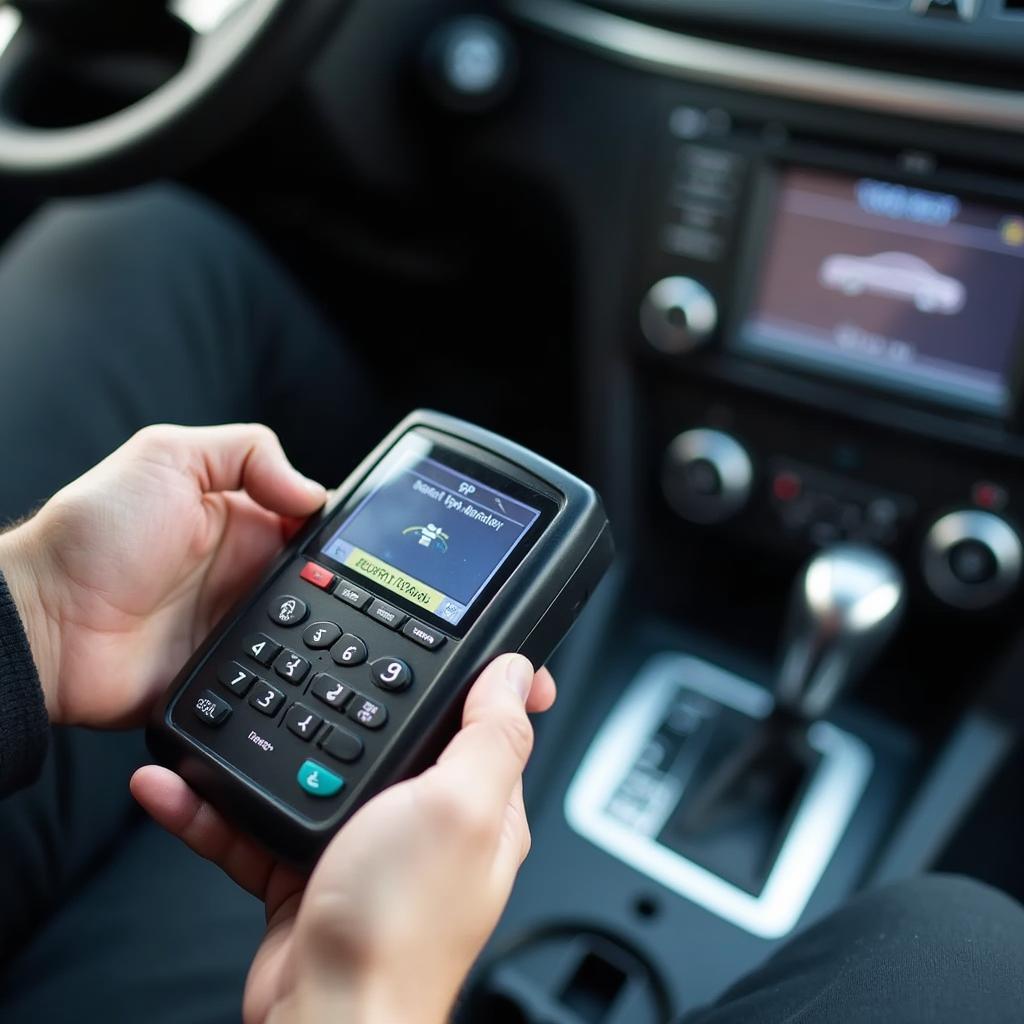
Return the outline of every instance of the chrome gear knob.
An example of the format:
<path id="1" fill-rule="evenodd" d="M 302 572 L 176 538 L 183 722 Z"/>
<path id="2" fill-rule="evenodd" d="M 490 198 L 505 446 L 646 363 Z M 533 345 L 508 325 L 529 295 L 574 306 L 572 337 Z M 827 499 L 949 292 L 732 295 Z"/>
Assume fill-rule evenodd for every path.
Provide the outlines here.
<path id="1" fill-rule="evenodd" d="M 815 720 L 826 715 L 843 691 L 870 667 L 900 622 L 905 602 L 905 581 L 899 566 L 880 549 L 853 542 L 838 544 L 824 549 L 807 563 L 794 590 L 790 606 L 775 693 L 778 708 L 806 720 Z"/>

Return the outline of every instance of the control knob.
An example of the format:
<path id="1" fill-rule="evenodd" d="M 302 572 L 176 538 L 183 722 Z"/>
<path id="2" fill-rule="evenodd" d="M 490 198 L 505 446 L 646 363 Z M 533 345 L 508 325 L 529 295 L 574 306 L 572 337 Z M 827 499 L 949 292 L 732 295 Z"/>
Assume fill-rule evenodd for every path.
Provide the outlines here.
<path id="1" fill-rule="evenodd" d="M 652 286 L 642 301 L 640 308 L 640 325 L 644 336 L 652 347 L 667 355 L 683 355 L 710 341 L 717 324 L 718 312 L 714 298 L 702 284 L 689 277 L 674 276 L 662 279 Z"/>
<path id="2" fill-rule="evenodd" d="M 926 535 L 923 548 L 923 568 L 925 579 L 935 595 L 948 604 L 961 609 L 980 610 L 992 607 L 1010 595 L 1019 582 L 1024 554 L 1020 537 L 1004 519 L 990 512 L 972 509 L 949 512 L 934 523 Z"/>
<path id="3" fill-rule="evenodd" d="M 427 84 L 441 104 L 454 112 L 479 113 L 492 109 L 507 97 L 515 85 L 518 69 L 518 55 L 512 36 L 501 24 L 492 18 L 470 14 L 459 16 L 439 28 L 428 40 L 424 56 Z"/>
<path id="4" fill-rule="evenodd" d="M 714 429 L 698 428 L 679 434 L 671 443 L 666 452 L 662 474 L 663 491 L 670 506 L 683 518 L 695 523 L 710 524 L 723 522 L 738 513 L 746 503 L 750 493 L 753 477 L 753 468 L 750 457 L 743 445 L 730 435 Z"/>

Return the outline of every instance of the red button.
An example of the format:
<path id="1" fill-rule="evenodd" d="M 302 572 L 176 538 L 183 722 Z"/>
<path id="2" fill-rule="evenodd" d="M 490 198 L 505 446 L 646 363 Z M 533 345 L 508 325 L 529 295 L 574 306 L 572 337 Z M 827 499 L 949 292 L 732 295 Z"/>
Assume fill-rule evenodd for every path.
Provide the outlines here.
<path id="1" fill-rule="evenodd" d="M 972 487 L 972 499 L 977 506 L 993 511 L 1001 511 L 1007 503 L 1007 491 L 997 484 L 987 481 L 978 481 Z"/>
<path id="2" fill-rule="evenodd" d="M 313 562 L 307 562 L 300 573 L 300 577 L 318 587 L 327 590 L 333 586 L 335 578 L 333 573 Z"/>
<path id="3" fill-rule="evenodd" d="M 774 496 L 778 501 L 787 503 L 795 500 L 800 495 L 802 488 L 802 483 L 799 477 L 792 473 L 786 472 L 781 472 L 775 476 L 772 486 Z"/>

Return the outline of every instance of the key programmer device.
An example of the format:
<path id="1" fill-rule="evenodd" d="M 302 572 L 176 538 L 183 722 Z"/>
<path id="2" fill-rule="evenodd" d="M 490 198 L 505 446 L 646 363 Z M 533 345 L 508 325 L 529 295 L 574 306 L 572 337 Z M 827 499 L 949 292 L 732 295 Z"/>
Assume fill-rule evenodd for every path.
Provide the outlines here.
<path id="1" fill-rule="evenodd" d="M 549 657 L 606 571 L 614 554 L 610 530 L 600 499 L 589 485 L 518 445 L 461 421 L 422 410 L 404 420 L 356 470 L 329 505 L 306 525 L 252 594 L 232 610 L 188 662 L 154 712 L 147 735 L 153 755 L 176 771 L 230 819 L 294 865 L 311 866 L 332 835 L 357 808 L 386 786 L 426 767 L 457 728 L 466 691 L 480 670 L 499 652 L 520 651 L 539 667 Z"/>

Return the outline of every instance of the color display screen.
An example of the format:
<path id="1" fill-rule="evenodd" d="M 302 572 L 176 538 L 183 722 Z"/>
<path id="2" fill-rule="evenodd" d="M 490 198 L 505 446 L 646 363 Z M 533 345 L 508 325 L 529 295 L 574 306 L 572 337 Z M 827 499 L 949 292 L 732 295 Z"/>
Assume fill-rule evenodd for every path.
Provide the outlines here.
<path id="1" fill-rule="evenodd" d="M 429 456 L 411 450 L 400 456 L 324 544 L 322 554 L 446 623 L 457 625 L 517 548 L 541 514 L 540 510 L 444 461 L 443 451 L 434 450 Z"/>
<path id="2" fill-rule="evenodd" d="M 957 196 L 869 178 L 792 167 L 780 175 L 777 199 L 750 311 L 740 330 L 739 347 L 769 358 L 989 413 L 1007 414 L 1012 400 L 1012 378 L 1024 304 L 1024 213 L 963 200 Z"/>

